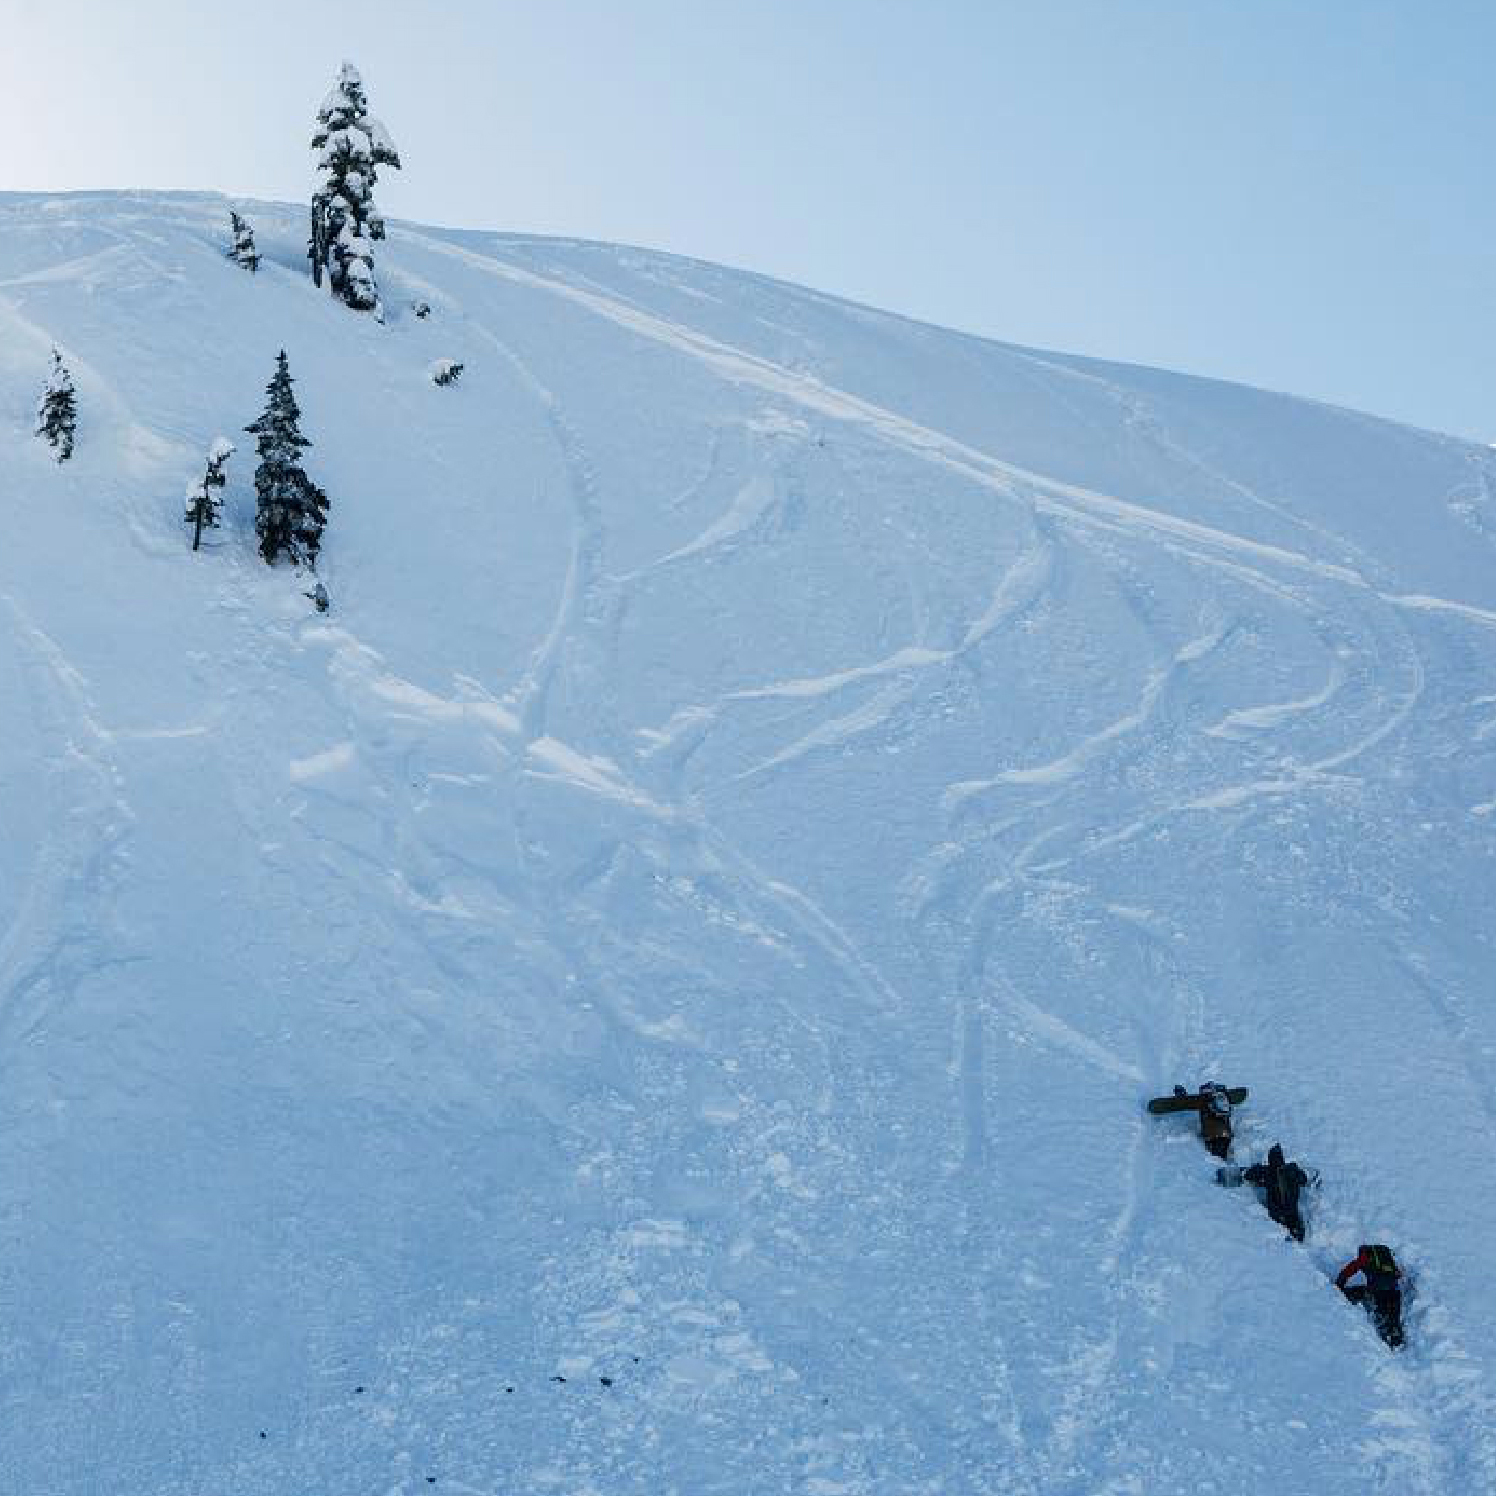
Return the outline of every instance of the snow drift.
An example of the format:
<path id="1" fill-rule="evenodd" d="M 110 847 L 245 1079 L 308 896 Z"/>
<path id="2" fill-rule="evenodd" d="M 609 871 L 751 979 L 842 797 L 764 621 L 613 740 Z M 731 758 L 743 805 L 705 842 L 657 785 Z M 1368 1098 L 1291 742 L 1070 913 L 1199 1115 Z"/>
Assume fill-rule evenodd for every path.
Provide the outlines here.
<path id="1" fill-rule="evenodd" d="M 264 262 L 253 277 L 226 260 L 227 203 L 204 195 L 0 197 L 0 1468 L 25 1492 L 882 1492 L 1447 1491 L 1495 1482 L 1496 1002 L 1489 917 L 1496 895 L 1496 464 L 1490 451 L 1302 400 L 970 339 L 730 270 L 613 246 L 392 226 L 378 263 L 385 327 L 317 295 L 304 272 L 304 209 L 243 204 Z M 319 571 L 333 607 L 255 556 L 249 443 L 230 461 L 224 525 L 192 555 L 180 497 L 214 438 L 250 423 L 284 346 L 330 514 Z M 1220 1191 L 1188 1126 L 1143 1115 L 1146 1095 L 1209 1076 L 1251 1087 L 1237 1157 L 1283 1145 L 1325 1175 L 1300 1249 L 1241 1191 Z M 1328 1281 L 1361 1240 L 1387 1240 L 1417 1276 L 1406 1351 L 1393 1358 Z M 78 389 L 77 452 L 60 466 L 31 428 L 55 343 Z M 462 383 L 439 390 L 428 370 L 460 361 Z"/>

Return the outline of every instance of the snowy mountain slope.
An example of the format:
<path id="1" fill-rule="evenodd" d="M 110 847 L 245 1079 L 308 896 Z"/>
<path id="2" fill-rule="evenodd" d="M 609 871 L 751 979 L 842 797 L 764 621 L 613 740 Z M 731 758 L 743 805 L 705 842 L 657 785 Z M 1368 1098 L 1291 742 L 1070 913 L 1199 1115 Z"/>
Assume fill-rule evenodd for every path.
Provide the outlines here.
<path id="1" fill-rule="evenodd" d="M 1496 462 L 1468 444 L 1257 391 L 984 343 L 720 268 L 605 246 L 394 226 L 379 262 L 386 327 L 317 297 L 302 272 L 302 210 L 257 205 L 258 277 L 226 262 L 221 199 L 158 194 L 0 199 L 0 1465 L 25 1492 L 365 1491 L 1010 1492 L 1461 1490 L 1495 1481 L 1496 1000 L 1489 913 L 1496 890 Z M 250 421 L 284 345 L 332 508 L 321 572 L 334 602 L 326 618 L 253 554 Z M 1141 1114 L 1147 1094 L 1210 1074 L 1252 1087 L 1239 1154 L 1282 1142 L 1325 1174 L 1305 1249 L 1289 1244 L 1245 1192 L 1220 1192 L 1188 1127 Z M 1394 1360 L 1326 1280 L 1361 1240 L 1388 1240 L 1418 1273 L 1409 1348 Z M 226 531 L 190 555 L 179 496 L 218 433 L 235 438 Z M 78 453 L 59 468 L 29 431 L 53 341 L 79 388 Z M 438 391 L 425 373 L 439 356 L 465 362 L 462 384 Z"/>

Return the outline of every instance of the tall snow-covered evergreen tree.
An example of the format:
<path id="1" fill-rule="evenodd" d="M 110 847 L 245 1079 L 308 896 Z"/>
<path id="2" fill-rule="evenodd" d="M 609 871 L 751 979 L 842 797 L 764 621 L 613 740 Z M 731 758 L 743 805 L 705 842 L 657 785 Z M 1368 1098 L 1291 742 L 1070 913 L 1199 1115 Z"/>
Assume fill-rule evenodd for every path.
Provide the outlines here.
<path id="1" fill-rule="evenodd" d="M 256 531 L 262 556 L 269 565 L 283 558 L 315 568 L 328 509 L 327 496 L 308 478 L 301 465 L 300 452 L 311 445 L 299 430 L 300 410 L 294 397 L 285 350 L 278 354 L 276 371 L 267 388 L 267 406 L 259 419 L 244 429 L 257 437 L 256 448 L 260 459 L 255 476 L 257 499 Z"/>
<path id="2" fill-rule="evenodd" d="M 231 230 L 233 237 L 232 247 L 226 253 L 235 263 L 252 272 L 257 271 L 260 258 L 257 251 L 252 226 L 236 211 L 230 210 Z"/>
<path id="3" fill-rule="evenodd" d="M 76 425 L 76 398 L 71 376 L 55 346 L 52 352 L 53 366 L 38 404 L 36 433 L 50 443 L 60 464 L 73 454 Z"/>
<path id="4" fill-rule="evenodd" d="M 226 486 L 227 476 L 223 467 L 236 448 L 225 437 L 218 437 L 208 452 L 205 473 L 189 482 L 186 492 L 185 522 L 194 525 L 193 550 L 199 550 L 202 531 L 206 528 L 215 528 L 219 525 L 222 500 L 219 492 Z"/>
<path id="5" fill-rule="evenodd" d="M 336 84 L 321 105 L 311 143 L 323 181 L 312 200 L 309 254 L 315 283 L 320 287 L 326 269 L 332 294 L 353 308 L 383 315 L 373 271 L 373 242 L 384 238 L 384 223 L 372 201 L 379 166 L 401 167 L 397 149 L 381 122 L 370 116 L 360 76 L 353 64 L 344 62 Z"/>

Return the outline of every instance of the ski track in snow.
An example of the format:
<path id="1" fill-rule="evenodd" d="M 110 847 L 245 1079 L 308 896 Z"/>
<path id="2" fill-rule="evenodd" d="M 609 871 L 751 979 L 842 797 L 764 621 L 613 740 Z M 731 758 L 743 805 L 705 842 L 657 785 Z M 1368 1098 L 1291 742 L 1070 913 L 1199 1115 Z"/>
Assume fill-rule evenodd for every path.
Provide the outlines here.
<path id="1" fill-rule="evenodd" d="M 1325 686 L 1321 690 L 1309 696 L 1267 705 L 1233 710 L 1205 731 L 1217 736 L 1230 737 L 1244 731 L 1260 731 L 1276 729 L 1289 720 L 1317 710 L 1326 705 L 1334 698 L 1344 680 L 1344 672 L 1338 661 L 1333 661 Z"/>
<path id="2" fill-rule="evenodd" d="M 457 258 L 481 270 L 568 299 L 642 336 L 686 352 L 732 380 L 748 383 L 822 414 L 866 426 L 907 452 L 950 468 L 1010 498 L 1027 493 L 1032 513 L 1186 541 L 1200 561 L 1259 573 L 1264 565 L 1349 587 L 1393 607 L 1448 612 L 1478 624 L 1496 626 L 1496 612 L 1432 597 L 1381 593 L 1352 568 L 1246 538 L 1067 484 L 1059 484 L 993 458 L 863 400 L 788 371 L 601 294 L 544 277 L 476 252 L 417 235 L 424 248 Z M 1405 721 L 1422 687 L 1416 687 L 1405 704 L 1359 742 L 1286 776 L 1211 790 L 1186 805 L 1189 810 L 1228 810 L 1257 798 L 1297 792 L 1372 747 Z M 847 731 L 859 731 L 876 721 L 876 710 L 869 714 L 853 713 L 842 730 L 833 725 L 784 750 L 792 760 L 811 748 L 841 741 Z M 1115 730 L 1129 732 L 1134 724 L 1125 718 Z M 776 766 L 778 754 L 760 767 Z"/>
<path id="3" fill-rule="evenodd" d="M 649 569 L 654 570 L 698 556 L 753 529 L 778 501 L 772 477 L 755 473 L 741 488 L 727 511 L 691 541 L 665 555 Z"/>
<path id="4" fill-rule="evenodd" d="M 597 585 L 603 546 L 595 470 L 557 397 L 501 339 L 475 322 L 473 329 L 503 357 L 541 405 L 563 462 L 575 527 L 572 555 L 553 627 L 535 652 L 534 660 L 516 694 L 527 731 L 532 737 L 543 735 L 549 696 L 563 646 Z"/>
<path id="5" fill-rule="evenodd" d="M 1053 563 L 1053 541 L 1042 536 L 1004 572 L 984 613 L 968 626 L 958 647 L 938 650 L 922 645 L 907 645 L 881 660 L 820 676 L 794 679 L 729 692 L 712 705 L 683 708 L 661 729 L 636 729 L 648 757 L 683 743 L 693 752 L 724 711 L 736 706 L 776 700 L 807 700 L 833 696 L 849 688 L 891 677 L 895 680 L 850 713 L 825 722 L 735 777 L 742 781 L 790 764 L 817 750 L 840 745 L 889 721 L 913 697 L 915 680 L 925 672 L 958 664 L 995 632 L 1023 616 L 1046 591 Z"/>
<path id="6" fill-rule="evenodd" d="M 609 764 L 611 784 L 605 785 L 597 770 L 560 744 L 546 751 L 534 735 L 544 716 L 525 707 L 537 698 L 543 706 L 560 649 L 569 632 L 579 626 L 590 611 L 587 600 L 600 590 L 603 543 L 592 467 L 554 394 L 543 385 L 523 361 L 490 332 L 476 324 L 478 332 L 504 355 L 544 406 L 571 478 L 571 495 L 578 518 L 577 540 L 563 598 L 554 628 L 536 653 L 536 664 L 516 693 L 531 741 L 528 751 L 564 765 L 563 779 L 617 795 L 655 815 L 689 821 L 699 838 L 743 877 L 749 899 L 765 896 L 844 972 L 851 988 L 863 991 L 877 1004 L 897 1007 L 899 999 L 886 982 L 874 974 L 845 936 L 802 892 L 763 874 L 692 809 L 659 806 L 643 793 L 623 786 L 616 765 Z M 756 495 L 740 498 L 729 513 L 692 542 L 661 559 L 659 566 L 696 555 L 748 527 L 768 501 Z"/>
<path id="7" fill-rule="evenodd" d="M 614 297 L 536 274 L 506 261 L 404 229 L 400 234 L 433 253 L 451 257 L 481 271 L 568 300 L 632 332 L 695 358 L 732 382 L 750 385 L 821 415 L 870 429 L 910 454 L 952 470 L 1009 499 L 1027 500 L 1036 511 L 1078 523 L 1143 532 L 1192 544 L 1211 563 L 1218 555 L 1324 579 L 1367 592 L 1396 607 L 1448 611 L 1482 625 L 1496 628 L 1496 611 L 1421 594 L 1380 594 L 1356 569 L 1279 546 L 1251 539 L 1142 505 L 1043 477 L 964 444 L 873 403 L 639 309 Z"/>
<path id="8" fill-rule="evenodd" d="M 32 622 L 15 598 L 0 594 L 11 621 L 11 638 L 27 663 L 36 715 L 53 747 L 49 770 L 51 832 L 39 850 L 18 911 L 0 941 L 0 1071 L 16 1047 L 31 1037 L 57 1004 L 71 999 L 88 976 L 131 957 L 121 945 L 111 908 L 126 865 L 125 845 L 133 819 L 111 746 L 111 735 L 95 720 L 87 684 L 55 643 Z"/>
<path id="9" fill-rule="evenodd" d="M 898 1004 L 896 996 L 862 961 L 845 937 L 804 894 L 762 874 L 694 812 L 657 805 L 650 797 L 625 785 L 614 763 L 601 772 L 595 764 L 563 745 L 549 743 L 544 736 L 545 705 L 561 653 L 572 632 L 585 624 L 590 601 L 599 590 L 603 544 L 593 468 L 553 392 L 495 335 L 475 323 L 479 335 L 501 352 L 543 406 L 565 463 L 577 525 L 573 556 L 555 623 L 535 655 L 535 662 L 515 693 L 532 757 L 559 770 L 559 779 L 626 800 L 654 816 L 689 820 L 699 838 L 742 875 L 749 900 L 765 896 L 841 968 L 853 988 L 867 992 L 878 1003 Z M 706 550 L 718 540 L 745 527 L 728 519 L 665 560 L 679 559 Z"/>

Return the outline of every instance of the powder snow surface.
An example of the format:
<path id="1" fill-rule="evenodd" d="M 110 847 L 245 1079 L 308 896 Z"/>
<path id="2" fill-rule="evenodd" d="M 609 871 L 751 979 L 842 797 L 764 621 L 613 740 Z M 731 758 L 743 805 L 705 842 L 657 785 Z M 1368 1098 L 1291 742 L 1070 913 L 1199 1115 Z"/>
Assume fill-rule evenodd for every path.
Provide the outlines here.
<path id="1" fill-rule="evenodd" d="M 1496 1485 L 1496 463 L 1476 447 L 1301 400 L 973 340 L 713 266 L 593 244 L 393 226 L 377 262 L 388 325 L 333 305 L 305 276 L 303 208 L 247 207 L 265 263 L 254 277 L 227 261 L 228 204 L 200 196 L 0 197 L 0 1486 L 27 1494 L 812 1493 L 1448 1492 Z M 250 422 L 284 346 L 304 413 L 310 475 L 331 497 L 320 616 L 300 579 L 255 557 Z M 1288 1243 L 1247 1190 L 1220 1191 L 1187 1119 L 1146 1117 L 1148 1095 L 1209 1077 L 1249 1086 L 1238 1157 L 1274 1141 L 1324 1174 L 1304 1248 Z M 1362 1240 L 1389 1242 L 1417 1276 L 1406 1351 L 1394 1358 L 1328 1280 Z M 179 497 L 220 431 L 236 441 L 222 529 L 191 555 Z M 55 342 L 78 385 L 78 453 L 62 466 L 30 432 Z M 435 358 L 466 365 L 459 387 L 430 384 Z"/>

